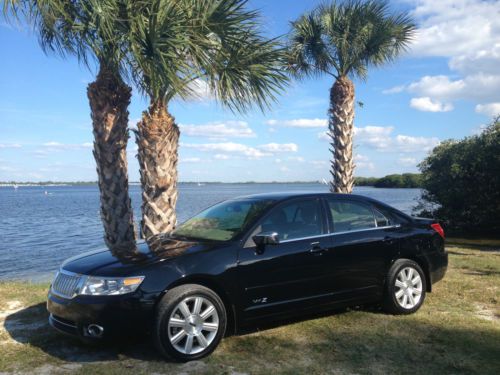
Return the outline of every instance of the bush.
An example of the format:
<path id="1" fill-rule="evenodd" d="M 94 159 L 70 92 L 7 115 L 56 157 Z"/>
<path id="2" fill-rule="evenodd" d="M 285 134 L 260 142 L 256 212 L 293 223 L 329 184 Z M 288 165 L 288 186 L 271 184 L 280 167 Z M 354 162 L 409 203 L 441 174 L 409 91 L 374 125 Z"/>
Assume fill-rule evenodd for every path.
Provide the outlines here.
<path id="1" fill-rule="evenodd" d="M 372 177 L 355 177 L 355 185 L 360 186 L 371 186 L 379 188 L 421 188 L 421 175 L 412 173 L 405 173 L 403 174 L 394 174 L 385 176 L 380 178 Z"/>
<path id="2" fill-rule="evenodd" d="M 500 228 L 500 117 L 497 117 L 481 134 L 469 137 L 459 141 L 448 140 L 435 147 L 430 155 L 419 166 L 422 173 L 423 194 L 417 210 L 421 210 L 418 214 L 428 216 L 430 215 L 442 221 L 449 229 L 468 233 L 487 234 L 499 234 Z"/>

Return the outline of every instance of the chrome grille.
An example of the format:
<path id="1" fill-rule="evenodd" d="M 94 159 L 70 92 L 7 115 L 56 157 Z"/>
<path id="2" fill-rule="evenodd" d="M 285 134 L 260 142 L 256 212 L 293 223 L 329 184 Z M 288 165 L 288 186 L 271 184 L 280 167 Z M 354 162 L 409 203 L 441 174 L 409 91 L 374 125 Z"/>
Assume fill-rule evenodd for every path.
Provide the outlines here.
<path id="1" fill-rule="evenodd" d="M 59 271 L 52 285 L 52 290 L 54 293 L 67 298 L 73 298 L 78 288 L 82 276 L 79 275 L 67 273 L 63 271 Z"/>

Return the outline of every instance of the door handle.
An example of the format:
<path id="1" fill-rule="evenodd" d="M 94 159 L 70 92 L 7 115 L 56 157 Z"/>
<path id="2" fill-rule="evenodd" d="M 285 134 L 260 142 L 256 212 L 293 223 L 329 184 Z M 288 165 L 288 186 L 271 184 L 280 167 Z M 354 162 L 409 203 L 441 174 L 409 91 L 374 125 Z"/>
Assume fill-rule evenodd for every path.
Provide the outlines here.
<path id="1" fill-rule="evenodd" d="M 387 237 L 384 237 L 383 241 L 384 243 L 388 243 L 390 244 L 396 241 L 395 240 L 394 238 L 390 236 L 385 236 Z"/>
<path id="2" fill-rule="evenodd" d="M 312 244 L 311 242 L 311 247 L 309 251 L 312 253 L 318 253 L 320 254 L 324 252 L 325 250 L 325 248 L 321 247 L 320 242 L 313 242 Z"/>

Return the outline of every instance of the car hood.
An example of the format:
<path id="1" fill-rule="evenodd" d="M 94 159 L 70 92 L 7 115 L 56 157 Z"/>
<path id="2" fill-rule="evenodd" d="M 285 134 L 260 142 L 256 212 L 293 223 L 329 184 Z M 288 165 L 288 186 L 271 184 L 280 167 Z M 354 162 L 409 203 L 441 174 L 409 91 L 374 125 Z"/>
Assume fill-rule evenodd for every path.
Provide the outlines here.
<path id="1" fill-rule="evenodd" d="M 61 268 L 67 271 L 79 274 L 110 277 L 117 276 L 126 276 L 133 275 L 147 267 L 155 264 L 161 262 L 196 252 L 207 250 L 214 247 L 214 243 L 174 239 L 164 236 L 156 236 L 147 242 L 143 241 L 137 243 L 137 252 L 122 254 L 105 249 L 102 249 L 84 253 L 68 259 L 62 264 Z"/>

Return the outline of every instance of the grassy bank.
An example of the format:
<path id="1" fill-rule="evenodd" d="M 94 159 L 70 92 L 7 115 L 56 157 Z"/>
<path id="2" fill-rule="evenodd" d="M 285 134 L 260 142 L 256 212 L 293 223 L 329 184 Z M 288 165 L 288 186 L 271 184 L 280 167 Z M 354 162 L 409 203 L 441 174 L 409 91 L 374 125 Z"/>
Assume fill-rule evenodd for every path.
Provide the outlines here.
<path id="1" fill-rule="evenodd" d="M 500 374 L 500 247 L 491 247 L 479 250 L 453 244 L 448 249 L 450 256 L 449 272 L 428 297 L 422 309 L 415 315 L 398 317 L 385 315 L 375 310 L 355 309 L 242 336 L 226 338 L 212 356 L 203 360 L 185 364 L 168 363 L 159 358 L 147 339 L 116 343 L 104 348 L 89 348 L 48 328 L 44 303 L 47 285 L 19 283 L 0 283 L 0 373 L 31 373 L 122 374 L 126 373 L 193 374 L 334 374 L 439 373 Z"/>

